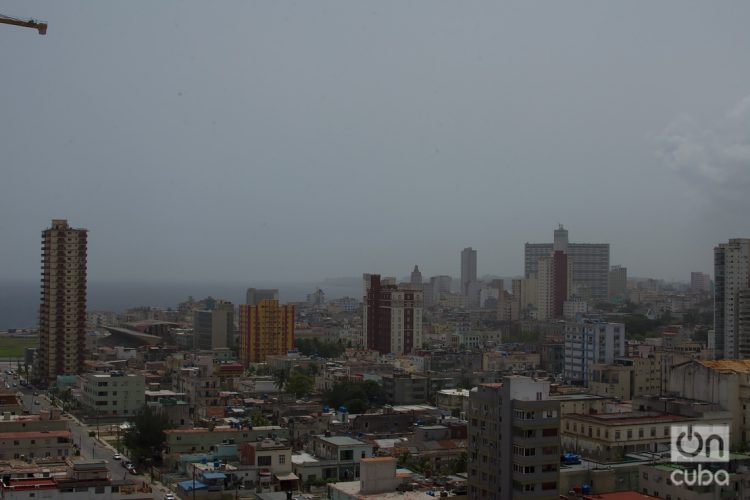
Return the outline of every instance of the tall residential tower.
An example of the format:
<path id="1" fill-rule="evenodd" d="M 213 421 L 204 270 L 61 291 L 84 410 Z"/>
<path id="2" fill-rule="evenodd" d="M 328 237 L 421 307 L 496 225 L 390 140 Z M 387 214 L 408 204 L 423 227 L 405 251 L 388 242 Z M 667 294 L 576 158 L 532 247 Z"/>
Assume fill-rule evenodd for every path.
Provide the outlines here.
<path id="1" fill-rule="evenodd" d="M 715 354 L 717 359 L 734 359 L 750 357 L 750 322 L 746 321 L 746 312 L 750 312 L 750 239 L 730 239 L 728 243 L 723 243 L 714 248 L 715 286 L 714 319 L 715 341 Z"/>
<path id="2" fill-rule="evenodd" d="M 373 274 L 368 276 L 369 280 L 363 305 L 363 331 L 364 343 L 367 349 L 376 350 L 381 354 L 409 354 L 422 347 L 422 321 L 423 293 L 422 289 L 400 288 L 393 284 L 381 281 L 380 275 Z"/>
<path id="3" fill-rule="evenodd" d="M 46 229 L 42 232 L 42 278 L 39 324 L 40 345 L 36 356 L 35 377 L 38 382 L 45 384 L 55 380 L 58 375 L 75 375 L 82 371 L 84 361 L 87 285 L 87 229 L 72 229 L 65 219 L 54 219 L 50 228 Z"/>
<path id="4" fill-rule="evenodd" d="M 461 274 L 460 278 L 461 282 L 461 293 L 465 296 L 468 292 L 469 285 L 477 281 L 477 251 L 469 247 L 462 249 L 461 256 Z"/>
<path id="5" fill-rule="evenodd" d="M 529 278 L 538 271 L 538 262 L 541 257 L 549 256 L 555 251 L 561 251 L 567 254 L 572 268 L 572 291 L 577 297 L 587 301 L 598 302 L 608 301 L 608 280 L 610 268 L 610 249 L 609 244 L 581 243 L 568 243 L 568 231 L 561 225 L 554 232 L 554 243 L 525 243 L 525 277 Z"/>
<path id="6" fill-rule="evenodd" d="M 246 367 L 249 363 L 264 362 L 268 355 L 284 355 L 294 347 L 295 319 L 294 305 L 281 305 L 277 299 L 262 299 L 256 304 L 239 305 L 239 359 Z"/>
<path id="7" fill-rule="evenodd" d="M 549 398 L 550 381 L 513 375 L 504 377 L 502 383 L 481 384 L 470 391 L 469 400 L 468 451 L 469 459 L 468 482 L 469 498 L 500 500 L 523 498 L 538 500 L 556 500 L 559 494 L 560 438 L 560 402 Z"/>

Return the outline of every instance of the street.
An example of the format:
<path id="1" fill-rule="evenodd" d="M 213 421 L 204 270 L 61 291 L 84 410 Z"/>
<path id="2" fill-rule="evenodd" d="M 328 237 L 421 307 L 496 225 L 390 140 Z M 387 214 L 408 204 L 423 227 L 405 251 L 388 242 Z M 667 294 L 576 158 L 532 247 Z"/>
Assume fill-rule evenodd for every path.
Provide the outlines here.
<path id="1" fill-rule="evenodd" d="M 72 442 L 80 448 L 82 459 L 98 459 L 105 460 L 112 480 L 131 479 L 137 486 L 143 483 L 150 484 L 151 478 L 142 471 L 135 475 L 131 474 L 123 467 L 122 463 L 114 460 L 113 455 L 117 452 L 112 448 L 89 435 L 92 430 L 96 430 L 95 426 L 89 427 L 79 421 L 71 415 L 63 413 L 62 418 L 68 420 Z M 53 406 L 47 396 L 45 391 L 22 386 L 19 379 L 15 379 L 13 375 L 8 374 L 7 370 L 17 371 L 17 366 L 15 362 L 2 361 L 0 365 L 0 386 L 17 391 L 21 396 L 24 408 L 31 414 L 38 414 L 44 410 L 48 410 Z M 152 494 L 154 499 L 163 500 L 164 494 L 170 491 L 163 487 L 157 488 L 154 484 Z M 127 457 L 123 456 L 124 461 L 129 461 Z M 34 396 L 35 391 L 38 395 Z"/>

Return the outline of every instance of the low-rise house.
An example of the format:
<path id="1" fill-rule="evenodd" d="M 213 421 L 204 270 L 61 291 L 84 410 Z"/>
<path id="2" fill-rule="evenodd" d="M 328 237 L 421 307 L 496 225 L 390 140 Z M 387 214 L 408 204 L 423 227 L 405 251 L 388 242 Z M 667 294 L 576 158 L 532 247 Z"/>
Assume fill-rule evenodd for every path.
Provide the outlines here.
<path id="1" fill-rule="evenodd" d="M 224 444 L 236 445 L 240 448 L 243 443 L 254 442 L 266 438 L 288 438 L 288 430 L 277 426 L 260 426 L 251 428 L 217 427 L 213 429 L 205 428 L 179 429 L 169 429 L 165 431 L 166 440 L 164 452 L 166 456 L 182 453 L 211 452 L 218 446 Z"/>
<path id="2" fill-rule="evenodd" d="M 436 406 L 440 409 L 450 412 L 451 416 L 456 417 L 465 416 L 468 410 L 470 390 L 466 389 L 444 389 L 436 392 Z"/>
<path id="3" fill-rule="evenodd" d="M 318 480 L 352 480 L 358 478 L 360 473 L 359 464 L 363 458 L 372 457 L 373 448 L 371 444 L 345 436 L 330 436 L 322 435 L 314 438 L 309 448 L 312 453 L 298 453 L 292 456 L 293 469 L 295 474 L 304 482 L 309 483 Z"/>
<path id="4" fill-rule="evenodd" d="M 59 475 L 48 475 L 25 477 L 10 477 L 4 476 L 0 482 L 0 494 L 4 500 L 34 500 L 40 498 L 56 498 L 82 500 L 91 500 L 105 498 L 112 500 L 143 500 L 154 498 L 149 487 L 136 488 L 132 481 L 113 481 L 110 476 L 105 461 L 99 460 L 80 460 L 67 467 L 66 473 Z"/>

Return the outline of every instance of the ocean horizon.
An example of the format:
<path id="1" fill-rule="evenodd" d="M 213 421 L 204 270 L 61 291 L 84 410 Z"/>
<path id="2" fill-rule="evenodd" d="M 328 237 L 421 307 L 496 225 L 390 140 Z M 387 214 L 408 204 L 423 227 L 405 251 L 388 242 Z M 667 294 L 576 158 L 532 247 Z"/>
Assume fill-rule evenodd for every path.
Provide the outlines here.
<path id="1" fill-rule="evenodd" d="M 190 296 L 199 299 L 209 296 L 230 301 L 235 304 L 244 303 L 246 288 L 278 288 L 281 302 L 305 301 L 307 295 L 319 287 L 325 292 L 327 301 L 347 296 L 361 300 L 363 292 L 362 287 L 334 283 L 328 281 L 305 283 L 254 283 L 250 285 L 221 282 L 217 283 L 201 282 L 174 283 L 156 282 L 113 282 L 90 282 L 88 286 L 87 307 L 88 311 L 103 311 L 122 312 L 127 309 L 142 306 L 174 308 Z M 38 281 L 2 281 L 0 285 L 0 330 L 30 328 L 37 328 L 40 299 L 40 286 Z"/>

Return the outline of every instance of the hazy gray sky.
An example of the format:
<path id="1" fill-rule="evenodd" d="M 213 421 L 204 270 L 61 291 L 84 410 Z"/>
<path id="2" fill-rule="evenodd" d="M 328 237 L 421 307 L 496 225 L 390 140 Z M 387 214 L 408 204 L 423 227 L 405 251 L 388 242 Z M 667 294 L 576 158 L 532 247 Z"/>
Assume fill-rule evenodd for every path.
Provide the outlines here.
<path id="1" fill-rule="evenodd" d="M 154 2 L 67 2 L 3 1 L 0 13 L 49 21 L 48 35 L 0 24 L 0 279 L 39 279 L 40 232 L 55 217 L 89 229 L 89 279 L 210 280 L 308 280 L 373 272 L 404 276 L 417 262 L 425 275 L 459 272 L 459 252 L 466 245 L 478 249 L 478 274 L 522 274 L 524 241 L 548 242 L 558 221 L 569 227 L 571 242 L 611 242 L 611 263 L 628 266 L 630 275 L 686 279 L 693 270 L 712 272 L 712 248 L 718 241 L 750 235 L 750 3 L 666 1 L 593 2 L 320 1 Z"/>

